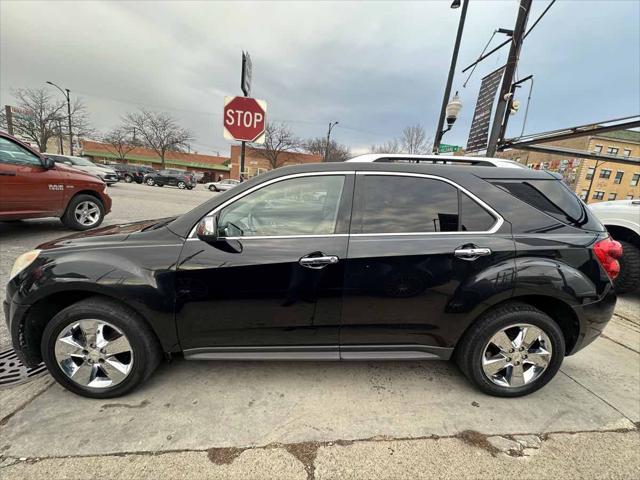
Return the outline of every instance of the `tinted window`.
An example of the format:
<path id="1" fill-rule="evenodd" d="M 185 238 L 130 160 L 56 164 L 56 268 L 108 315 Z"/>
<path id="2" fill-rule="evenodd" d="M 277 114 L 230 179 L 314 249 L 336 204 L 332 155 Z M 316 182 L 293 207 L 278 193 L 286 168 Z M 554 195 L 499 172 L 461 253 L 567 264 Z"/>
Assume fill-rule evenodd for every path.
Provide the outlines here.
<path id="1" fill-rule="evenodd" d="M 460 192 L 460 203 L 461 219 L 460 230 L 465 231 L 489 231 L 496 222 L 496 219 L 477 203 L 464 193 Z"/>
<path id="2" fill-rule="evenodd" d="M 585 206 L 576 195 L 567 188 L 561 180 L 532 180 L 516 181 L 494 181 L 495 185 L 505 190 L 519 199 L 531 205 L 561 221 L 578 226 L 587 225 L 590 220 Z M 593 228 L 598 227 L 597 223 Z"/>
<path id="3" fill-rule="evenodd" d="M 40 159 L 35 155 L 13 142 L 0 136 L 0 161 L 4 163 L 8 163 L 20 165 L 27 165 L 40 166 L 41 164 Z"/>
<path id="4" fill-rule="evenodd" d="M 264 187 L 238 200 L 220 211 L 218 223 L 220 236 L 227 236 L 323 235 L 335 233 L 339 206 L 345 177 L 337 175 L 295 178 L 278 182 Z"/>
<path id="5" fill-rule="evenodd" d="M 355 222 L 353 233 L 401 233 L 458 231 L 458 204 L 457 189 L 448 183 L 432 179 L 409 177 L 368 175 L 358 181 L 359 196 L 357 210 L 354 216 Z"/>

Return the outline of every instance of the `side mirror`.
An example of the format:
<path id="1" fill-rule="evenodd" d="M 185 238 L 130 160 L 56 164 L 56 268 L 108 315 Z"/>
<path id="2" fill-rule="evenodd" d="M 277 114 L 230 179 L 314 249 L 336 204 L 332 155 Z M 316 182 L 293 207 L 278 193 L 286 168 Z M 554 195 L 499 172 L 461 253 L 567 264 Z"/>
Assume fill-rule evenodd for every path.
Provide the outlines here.
<path id="1" fill-rule="evenodd" d="M 45 156 L 44 156 L 42 160 L 42 167 L 48 170 L 54 168 L 55 164 L 55 162 L 51 157 Z"/>
<path id="2" fill-rule="evenodd" d="M 238 240 L 222 238 L 218 237 L 218 220 L 217 216 L 209 216 L 202 219 L 198 224 L 196 228 L 196 236 L 202 241 L 211 245 L 212 246 L 228 253 L 241 253 L 243 249 L 242 243 Z"/>
<path id="3" fill-rule="evenodd" d="M 198 238 L 202 241 L 209 243 L 215 243 L 218 239 L 218 233 L 217 216 L 207 216 L 202 219 L 198 224 L 196 228 L 196 234 Z"/>

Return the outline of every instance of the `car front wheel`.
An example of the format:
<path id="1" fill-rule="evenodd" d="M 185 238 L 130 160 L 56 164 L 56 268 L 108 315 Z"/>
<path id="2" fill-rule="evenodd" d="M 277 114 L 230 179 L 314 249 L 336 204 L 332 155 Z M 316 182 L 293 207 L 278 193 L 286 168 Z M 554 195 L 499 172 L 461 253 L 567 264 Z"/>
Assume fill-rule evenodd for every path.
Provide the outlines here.
<path id="1" fill-rule="evenodd" d="M 132 183 L 133 181 L 133 177 L 130 175 L 125 175 L 124 178 L 125 182 L 128 183 Z"/>
<path id="2" fill-rule="evenodd" d="M 71 199 L 64 214 L 60 220 L 68 227 L 77 230 L 85 230 L 97 227 L 101 224 L 105 216 L 104 207 L 101 201 L 97 198 L 91 195 L 83 194 L 79 194 Z"/>
<path id="3" fill-rule="evenodd" d="M 146 184 L 149 186 L 153 186 L 155 185 L 155 181 L 151 178 L 149 178 L 146 180 Z"/>
<path id="4" fill-rule="evenodd" d="M 627 293 L 633 291 L 640 286 L 640 249 L 635 245 L 629 242 L 624 241 L 620 241 L 623 248 L 623 254 L 620 260 L 620 272 L 614 281 L 615 290 L 619 293 Z"/>
<path id="5" fill-rule="evenodd" d="M 65 388 L 77 394 L 92 398 L 112 398 L 129 392 L 151 375 L 158 365 L 162 357 L 161 349 L 154 334 L 145 322 L 125 306 L 113 301 L 99 297 L 91 297 L 63 309 L 48 323 L 43 333 L 41 348 L 42 357 L 50 373 Z"/>
<path id="6" fill-rule="evenodd" d="M 209 188 L 210 191 L 213 192 L 217 192 L 218 190 L 214 185 L 210 185 Z"/>
<path id="7" fill-rule="evenodd" d="M 513 302 L 497 308 L 484 315 L 471 326 L 456 349 L 455 358 L 462 372 L 482 391 L 491 395 L 505 397 L 514 397 L 526 395 L 540 389 L 553 378 L 559 369 L 565 355 L 565 342 L 563 334 L 556 322 L 543 312 L 528 304 Z"/>
<path id="8" fill-rule="evenodd" d="M 186 183 L 182 181 L 180 181 L 177 183 L 177 187 L 180 189 L 185 189 L 186 187 Z"/>

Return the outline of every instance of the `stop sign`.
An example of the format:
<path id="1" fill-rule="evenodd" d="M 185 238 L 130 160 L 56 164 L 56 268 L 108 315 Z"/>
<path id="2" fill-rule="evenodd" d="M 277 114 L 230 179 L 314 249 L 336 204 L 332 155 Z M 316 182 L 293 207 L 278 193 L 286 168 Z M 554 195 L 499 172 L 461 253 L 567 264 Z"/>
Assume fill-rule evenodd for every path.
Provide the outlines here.
<path id="1" fill-rule="evenodd" d="M 266 123 L 266 110 L 267 106 L 265 101 L 247 97 L 225 97 L 224 116 L 223 122 L 224 128 L 224 137 L 230 140 L 245 141 L 257 143 L 264 143 L 264 135 Z"/>

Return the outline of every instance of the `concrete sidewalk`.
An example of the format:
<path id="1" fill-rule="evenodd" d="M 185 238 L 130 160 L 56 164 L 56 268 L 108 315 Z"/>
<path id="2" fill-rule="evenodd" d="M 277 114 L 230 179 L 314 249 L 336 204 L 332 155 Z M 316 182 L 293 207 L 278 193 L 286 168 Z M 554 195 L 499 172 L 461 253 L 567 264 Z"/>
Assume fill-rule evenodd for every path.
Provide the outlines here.
<path id="1" fill-rule="evenodd" d="M 46 377 L 18 387 L 0 390 L 1 419 L 0 424 L 0 475 L 4 478 L 373 478 L 477 478 L 482 476 L 534 478 L 634 478 L 640 469 L 640 319 L 616 316 L 605 331 L 605 336 L 575 356 L 567 358 L 558 376 L 546 388 L 527 397 L 509 400 L 485 396 L 472 388 L 452 363 L 440 362 L 298 363 L 187 362 L 182 359 L 163 366 L 144 386 L 126 397 L 107 401 L 90 400 L 72 395 Z"/>

